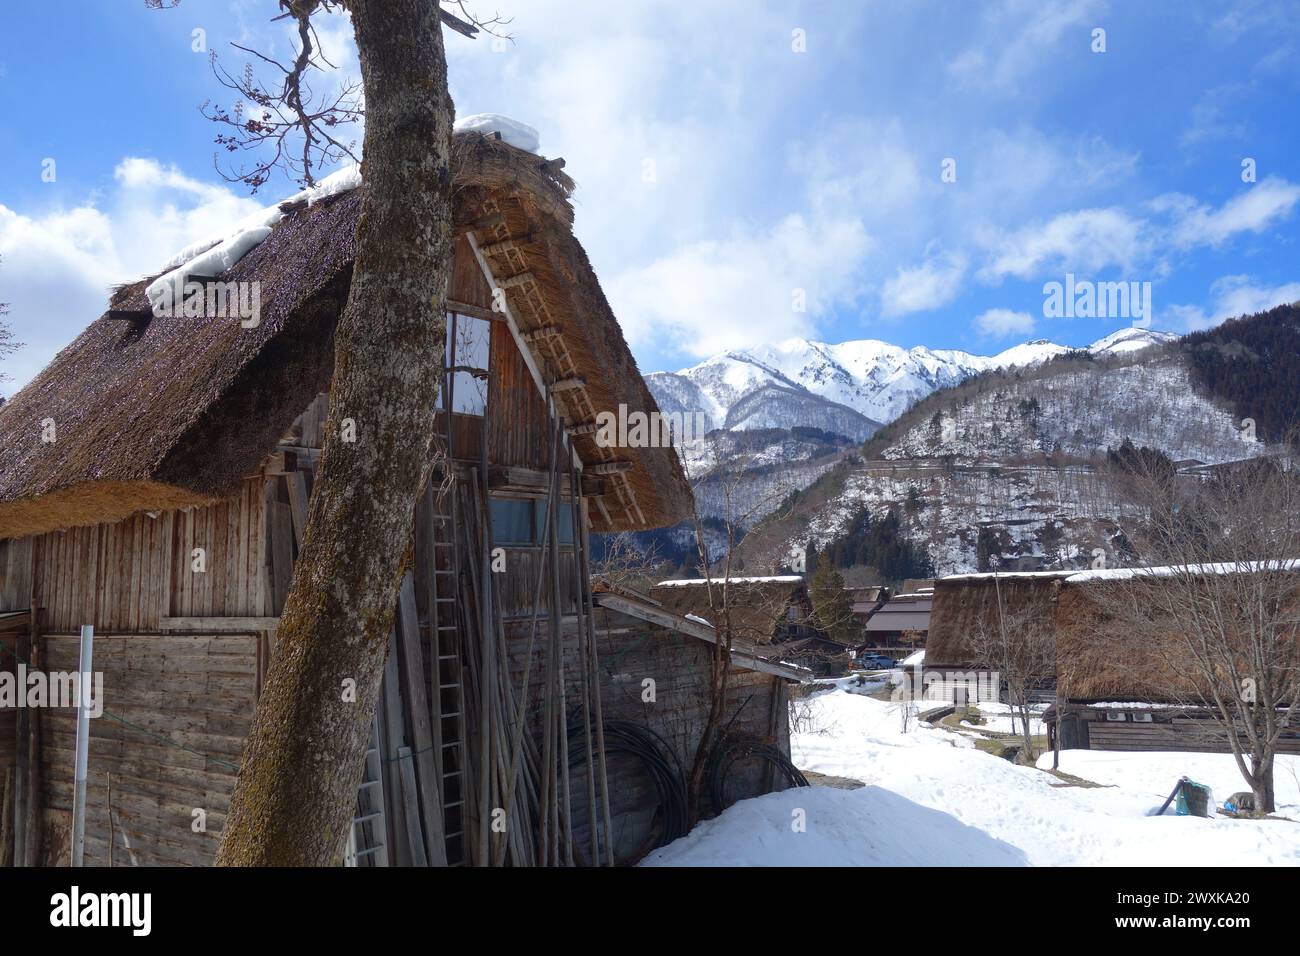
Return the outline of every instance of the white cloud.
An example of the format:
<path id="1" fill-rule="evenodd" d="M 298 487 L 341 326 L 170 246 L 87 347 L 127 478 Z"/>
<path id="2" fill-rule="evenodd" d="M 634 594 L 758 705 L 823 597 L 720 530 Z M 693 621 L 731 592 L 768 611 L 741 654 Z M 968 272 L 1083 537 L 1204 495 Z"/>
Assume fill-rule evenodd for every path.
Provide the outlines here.
<path id="1" fill-rule="evenodd" d="M 1242 233 L 1261 233 L 1289 216 L 1300 200 L 1300 186 L 1277 177 L 1269 177 L 1215 208 L 1182 194 L 1164 194 L 1141 205 L 1145 216 L 1116 206 L 1080 210 L 1058 214 L 1050 219 L 1009 232 L 984 229 L 977 238 L 986 251 L 987 262 L 977 273 L 983 281 L 997 282 L 1009 276 L 1028 280 L 1049 271 L 1094 274 L 1105 269 L 1117 269 L 1132 276 L 1136 269 L 1151 277 L 1162 276 L 1169 270 L 1168 256 L 1197 247 L 1219 247 Z"/>
<path id="2" fill-rule="evenodd" d="M 961 281 L 965 274 L 966 262 L 964 255 L 951 254 L 940 258 L 928 260 L 919 266 L 909 268 L 899 267 L 895 275 L 885 282 L 881 292 L 882 314 L 886 317 L 894 317 L 934 309 L 953 301 L 961 290 Z"/>
<path id="3" fill-rule="evenodd" d="M 1055 57 L 1063 43 L 1072 42 L 1085 51 L 1090 41 L 1090 28 L 1099 25 L 1095 20 L 1106 7 L 1100 0 L 1004 0 L 999 3 L 983 6 L 983 28 L 975 32 L 976 44 L 957 55 L 947 64 L 948 74 L 963 84 L 980 87 L 1013 90 Z"/>
<path id="4" fill-rule="evenodd" d="M 1162 323 L 1165 328 L 1181 331 L 1193 331 L 1212 327 L 1230 318 L 1262 312 L 1277 306 L 1300 301 L 1300 280 L 1273 286 L 1258 286 L 1247 275 L 1230 275 L 1217 280 L 1210 286 L 1211 302 L 1208 307 L 1189 305 L 1172 305 L 1165 310 L 1167 316 Z"/>
<path id="5" fill-rule="evenodd" d="M 25 214 L 0 204 L 0 300 L 9 303 L 9 323 L 25 347 L 5 360 L 4 371 L 15 379 L 4 386 L 11 395 L 105 309 L 111 287 L 156 271 L 171 254 L 193 241 L 219 231 L 260 208 L 262 203 L 238 196 L 223 187 L 204 184 L 154 160 L 128 156 L 116 166 L 113 191 L 101 202 L 86 201 L 72 208 Z"/>
<path id="6" fill-rule="evenodd" d="M 1131 268 L 1149 250 L 1144 234 L 1144 223 L 1118 208 L 1098 208 L 1060 214 L 1044 223 L 1023 228 L 1010 234 L 994 235 L 985 239 L 992 259 L 980 271 L 980 278 L 996 282 L 1007 276 L 1029 279 L 1042 274 L 1044 270 L 1095 272 L 1108 267 Z"/>
<path id="7" fill-rule="evenodd" d="M 1244 232 L 1260 233 L 1278 220 L 1288 216 L 1300 200 L 1300 186 L 1277 177 L 1269 177 L 1251 186 L 1216 209 L 1189 201 L 1181 206 L 1179 218 L 1173 229 L 1173 240 L 1178 246 L 1186 248 L 1199 245 L 1219 246 L 1237 234 Z"/>
<path id="8" fill-rule="evenodd" d="M 791 215 L 767 230 L 736 229 L 728 238 L 688 244 L 644 267 L 623 273 L 606 285 L 612 302 L 632 346 L 671 341 L 692 357 L 706 357 L 728 349 L 749 347 L 813 333 L 817 318 L 833 306 L 852 301 L 858 292 L 854 278 L 856 265 L 872 244 L 861 224 L 853 220 L 812 224 L 800 215 Z"/>
<path id="9" fill-rule="evenodd" d="M 1013 333 L 1023 335 L 1031 333 L 1035 327 L 1035 319 L 1028 313 L 1015 311 L 1003 308 L 994 308 L 984 312 L 974 319 L 973 326 L 983 335 L 995 337 L 1004 337 Z"/>

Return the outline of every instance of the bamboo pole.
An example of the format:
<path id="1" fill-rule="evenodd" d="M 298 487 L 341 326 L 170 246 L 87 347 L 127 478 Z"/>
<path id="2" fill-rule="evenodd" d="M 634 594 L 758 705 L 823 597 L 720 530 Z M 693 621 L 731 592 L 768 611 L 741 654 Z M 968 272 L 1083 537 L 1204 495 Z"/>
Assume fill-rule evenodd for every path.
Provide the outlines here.
<path id="1" fill-rule="evenodd" d="M 605 846 L 607 866 L 614 867 L 613 834 L 608 783 L 608 777 L 600 685 L 600 675 L 597 644 L 595 638 L 594 629 L 589 629 L 588 647 L 590 652 L 595 723 L 597 752 L 601 786 L 602 812 L 606 835 Z M 582 552 L 580 573 L 584 588 L 590 588 L 590 574 L 586 549 Z M 584 540 L 589 536 L 590 530 L 588 517 L 584 510 L 582 517 Z"/>
<path id="2" fill-rule="evenodd" d="M 82 625 L 80 631 L 80 646 L 78 692 L 78 707 L 76 729 L 71 863 L 74 868 L 81 868 L 84 862 L 86 797 L 88 760 L 89 722 L 91 709 L 90 689 L 93 685 L 92 673 L 93 663 L 93 625 Z"/>

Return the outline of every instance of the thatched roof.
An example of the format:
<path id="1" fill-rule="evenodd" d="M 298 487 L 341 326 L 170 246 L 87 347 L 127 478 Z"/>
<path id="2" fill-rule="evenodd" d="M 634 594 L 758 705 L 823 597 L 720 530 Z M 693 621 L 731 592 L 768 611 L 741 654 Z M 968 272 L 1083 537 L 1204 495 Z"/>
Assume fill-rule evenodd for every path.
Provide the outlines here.
<path id="1" fill-rule="evenodd" d="M 808 599 L 805 580 L 798 575 L 750 578 L 669 580 L 660 583 L 651 590 L 650 597 L 668 610 L 683 616 L 691 615 L 720 628 L 724 601 L 728 608 L 733 640 L 741 640 L 759 644 L 771 643 L 788 619 L 788 609 L 795 604 L 807 606 Z"/>
<path id="2" fill-rule="evenodd" d="M 1300 562 L 1294 560 L 1087 571 L 1066 579 L 1056 613 L 1057 684 L 1062 698 L 1081 701 L 1162 701 L 1203 699 L 1209 692 L 1189 655 L 1183 631 L 1187 621 L 1169 613 L 1168 598 L 1154 590 L 1170 586 L 1166 579 L 1177 578 L 1172 607 L 1182 609 L 1192 593 L 1228 609 L 1216 625 L 1229 634 L 1240 633 L 1238 652 L 1244 659 L 1251 653 L 1245 618 L 1253 618 L 1254 611 L 1238 611 L 1261 593 L 1300 611 Z M 1273 583 L 1263 585 L 1263 592 L 1254 592 L 1246 576 L 1261 573 L 1273 575 Z M 1300 628 L 1292 631 L 1292 642 L 1300 640 Z M 1292 659 L 1300 664 L 1300 652 L 1292 651 Z"/>
<path id="3" fill-rule="evenodd" d="M 1184 651 L 1174 621 L 1162 617 L 1158 597 L 1143 590 L 1162 586 L 1163 581 L 1176 578 L 1200 588 L 1199 580 L 1215 577 L 1268 572 L 1297 576 L 1294 592 L 1300 599 L 1300 560 L 1229 564 L 1008 574 L 956 575 L 937 580 L 927 645 L 926 666 L 972 666 L 972 637 L 981 628 L 997 628 L 999 589 L 1004 618 L 1022 627 L 1029 615 L 1051 629 L 1059 697 L 1072 700 L 1159 701 L 1194 695 L 1193 668 L 1179 660 Z"/>
<path id="4" fill-rule="evenodd" d="M 1028 614 L 1053 615 L 1061 584 L 1069 573 L 1046 572 L 994 575 L 984 574 L 956 575 L 936 580 L 930 614 L 926 650 L 926 666 L 944 665 L 973 666 L 973 641 L 982 628 L 991 632 L 998 627 L 1000 598 L 1002 619 L 1024 619 Z"/>
<path id="5" fill-rule="evenodd" d="M 220 277 L 223 282 L 260 282 L 261 324 L 248 330 L 232 319 L 118 320 L 113 315 L 147 313 L 146 279 L 118 289 L 102 315 L 0 410 L 0 539 L 119 519 L 143 510 L 163 510 L 208 502 L 232 494 L 241 479 L 253 475 L 298 414 L 329 384 L 333 368 L 333 332 L 348 295 L 362 187 L 309 205 L 296 204 L 261 243 Z M 490 263 L 498 276 L 532 272 L 533 280 L 506 293 L 523 332 L 549 323 L 561 329 L 535 356 L 544 375 L 584 377 L 587 386 L 556 400 L 570 425 L 586 424 L 593 409 L 657 411 L 584 251 L 572 233 L 571 180 L 554 164 L 477 132 L 454 136 L 455 222 L 463 227 L 499 212 L 497 221 L 476 233 L 481 245 L 521 236 Z M 602 449 L 587 435 L 574 440 L 585 464 L 629 460 L 631 468 L 606 476 L 607 492 L 591 514 L 598 532 L 673 524 L 687 513 L 691 495 L 673 448 Z M 43 441 L 43 426 L 53 421 L 57 441 Z"/>

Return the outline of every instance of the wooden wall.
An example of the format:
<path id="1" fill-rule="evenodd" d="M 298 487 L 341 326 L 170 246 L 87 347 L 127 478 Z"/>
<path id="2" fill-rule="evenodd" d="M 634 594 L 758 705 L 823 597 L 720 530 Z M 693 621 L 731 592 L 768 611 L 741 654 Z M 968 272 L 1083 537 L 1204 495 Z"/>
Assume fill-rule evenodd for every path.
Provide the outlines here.
<path id="1" fill-rule="evenodd" d="M 235 775 L 256 702 L 256 638 L 252 636 L 202 636 L 115 635 L 94 640 L 94 669 L 104 674 L 104 715 L 91 721 L 86 827 L 86 865 L 108 865 L 110 788 L 113 817 L 113 865 L 209 865 L 213 860 L 235 782 Z M 50 709 L 43 711 L 41 764 L 47 821 L 56 831 L 71 813 L 76 710 Z M 43 638 L 44 665 L 51 670 L 76 672 L 80 640 L 69 635 Z M 63 841 L 47 838 L 47 855 L 56 856 Z M 206 832 L 197 832 L 195 810 L 204 810 Z"/>
<path id="2" fill-rule="evenodd" d="M 32 549 L 32 538 L 0 540 L 0 612 L 22 610 L 28 609 L 30 603 Z"/>
<path id="3" fill-rule="evenodd" d="M 144 513 L 116 523 L 68 529 L 18 541 L 0 542 L 0 563 L 9 562 L 0 579 L 0 611 L 27 607 L 26 589 L 35 586 L 38 605 L 46 609 L 46 632 L 75 634 L 83 623 L 94 625 L 97 634 L 144 633 L 159 630 L 162 616 L 260 616 L 265 613 L 262 484 L 261 478 L 246 482 L 239 496 L 212 506 L 158 514 L 152 518 Z M 205 549 L 205 572 L 194 571 L 191 557 L 195 548 Z M 14 559 L 29 549 L 32 567 L 28 577 Z"/>
<path id="4" fill-rule="evenodd" d="M 550 434 L 545 403 L 534 382 L 505 322 L 492 322 L 490 360 L 493 373 L 489 384 L 488 405 L 489 451 L 491 463 L 544 470 L 550 467 Z"/>
<path id="5" fill-rule="evenodd" d="M 687 777 L 707 719 L 711 644 L 604 609 L 596 609 L 596 621 L 602 707 L 605 720 L 629 720 L 646 726 L 662 737 Z M 647 840 L 653 838 L 657 795 L 643 764 L 633 756 L 613 755 L 607 760 L 617 857 L 634 860 L 648 850 Z M 789 753 L 787 701 L 780 678 L 752 671 L 732 671 L 723 718 L 732 733 L 751 735 L 772 742 Z M 766 765 L 753 758 L 736 762 L 726 788 L 729 799 L 741 799 L 769 792 Z M 570 726 L 581 726 L 580 668 L 574 624 L 566 624 L 564 662 Z M 587 847 L 587 812 L 585 760 L 573 762 L 570 783 L 576 847 Z M 540 687 L 544 673 L 546 622 L 542 621 L 531 670 L 528 726 L 539 727 L 542 721 Z M 527 656 L 528 627 L 518 623 L 506 626 L 512 677 L 519 685 Z M 655 701 L 642 700 L 644 678 L 655 680 Z M 570 747 L 582 747 L 580 736 L 571 740 Z"/>
<path id="6" fill-rule="evenodd" d="M 1214 721 L 1204 718 L 1151 710 L 1154 719 L 1149 722 L 1138 722 L 1131 719 L 1133 715 L 1126 707 L 1126 721 L 1111 721 L 1106 719 L 1104 709 L 1081 709 L 1076 706 L 1069 711 L 1078 715 L 1082 734 L 1074 740 L 1087 749 L 1111 751 L 1167 751 L 1229 753 L 1230 748 L 1225 735 Z M 1300 738 L 1295 736 L 1279 740 L 1278 753 L 1300 754 Z M 1070 738 L 1063 736 L 1063 744 Z"/>

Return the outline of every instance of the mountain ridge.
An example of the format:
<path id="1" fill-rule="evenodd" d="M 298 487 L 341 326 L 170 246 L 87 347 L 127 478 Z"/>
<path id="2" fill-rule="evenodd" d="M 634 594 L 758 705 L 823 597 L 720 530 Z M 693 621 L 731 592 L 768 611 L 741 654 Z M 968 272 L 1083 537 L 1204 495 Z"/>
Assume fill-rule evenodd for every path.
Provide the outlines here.
<path id="1" fill-rule="evenodd" d="M 644 377 L 663 411 L 704 412 L 710 429 L 742 430 L 777 427 L 809 426 L 863 440 L 927 395 L 989 370 L 1036 365 L 1075 350 L 1044 339 L 1029 340 L 987 357 L 957 349 L 903 348 L 874 338 L 831 343 L 793 337 L 776 344 L 744 350 L 729 350 L 676 372 L 651 372 Z M 1130 327 L 1113 332 L 1082 349 L 1094 355 L 1129 353 L 1178 338 L 1170 333 Z"/>

